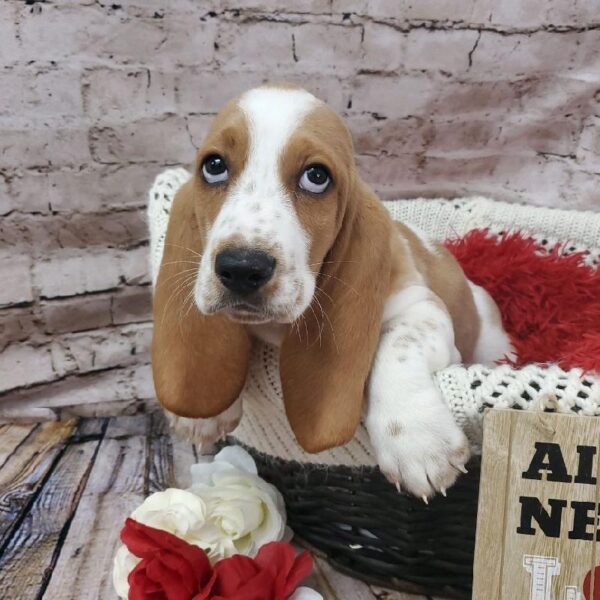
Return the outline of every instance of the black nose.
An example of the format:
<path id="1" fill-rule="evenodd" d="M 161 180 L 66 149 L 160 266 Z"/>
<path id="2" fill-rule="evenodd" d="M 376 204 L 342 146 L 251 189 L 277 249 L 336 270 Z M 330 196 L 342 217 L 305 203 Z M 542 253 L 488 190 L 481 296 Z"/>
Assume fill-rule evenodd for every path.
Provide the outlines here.
<path id="1" fill-rule="evenodd" d="M 272 277 L 276 263 L 275 258 L 262 251 L 239 248 L 223 250 L 215 258 L 215 272 L 224 286 L 233 292 L 241 295 L 250 294 L 266 284 Z"/>

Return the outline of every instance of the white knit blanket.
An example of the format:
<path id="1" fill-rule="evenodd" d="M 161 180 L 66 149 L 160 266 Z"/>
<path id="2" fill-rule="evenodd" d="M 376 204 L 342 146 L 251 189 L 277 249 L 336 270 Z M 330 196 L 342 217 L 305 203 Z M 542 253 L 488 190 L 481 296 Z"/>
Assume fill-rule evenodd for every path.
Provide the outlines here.
<path id="1" fill-rule="evenodd" d="M 477 365 L 466 367 L 457 364 L 435 374 L 436 382 L 455 417 L 477 450 L 481 443 L 483 414 L 486 407 L 515 408 L 527 410 L 552 410 L 583 415 L 600 415 L 600 376 L 585 374 L 579 369 L 565 371 L 557 366 L 546 367 L 531 365 L 521 369 L 514 369 L 506 365 L 493 368 Z M 600 265 L 600 214 L 530 207 L 498 202 L 481 197 L 451 200 L 435 199 L 398 200 L 385 203 L 393 218 L 419 227 L 435 240 L 443 240 L 464 235 L 474 228 L 489 228 L 492 232 L 511 231 L 526 232 L 550 248 L 561 241 L 565 253 L 587 250 L 586 262 L 596 268 Z M 244 417 L 232 436 L 245 444 L 267 454 L 291 460 L 329 465 L 339 464 L 355 466 L 376 464 L 366 429 L 361 425 L 352 441 L 347 445 L 314 455 L 305 453 L 295 441 L 284 411 L 279 376 L 278 353 L 277 348 L 257 342 L 246 386 L 242 393 Z M 176 191 L 190 176 L 185 169 L 171 169 L 159 174 L 150 191 L 148 207 L 152 277 L 154 283 L 158 274 L 171 204 Z"/>

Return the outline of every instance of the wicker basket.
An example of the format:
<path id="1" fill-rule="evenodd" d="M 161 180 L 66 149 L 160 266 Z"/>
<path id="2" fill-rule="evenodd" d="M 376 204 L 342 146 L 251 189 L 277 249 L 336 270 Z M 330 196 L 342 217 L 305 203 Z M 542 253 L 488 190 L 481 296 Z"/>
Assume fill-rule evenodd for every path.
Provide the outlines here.
<path id="1" fill-rule="evenodd" d="M 365 427 L 361 425 L 350 444 L 311 456 L 298 447 L 285 416 L 280 386 L 277 349 L 257 342 L 244 393 L 244 418 L 229 440 L 245 446 L 256 458 L 262 476 L 276 485 L 286 500 L 289 522 L 297 537 L 343 572 L 372 583 L 411 592 L 470 599 L 479 476 L 479 458 L 469 464 L 469 474 L 460 478 L 447 497 L 437 497 L 428 504 L 399 494 L 378 471 Z M 573 370 L 533 365 L 517 370 L 504 366 L 493 368 L 476 365 L 468 367 L 452 366 L 436 374 L 436 383 L 477 453 L 482 437 L 482 414 L 488 406 L 534 410 L 550 410 L 589 415 L 600 415 L 600 377 Z M 585 251 L 587 263 L 596 267 L 600 262 L 600 214 L 526 207 L 496 202 L 483 198 L 454 200 L 411 200 L 386 203 L 394 219 L 414 224 L 439 241 L 464 234 L 475 228 L 486 227 L 497 233 L 513 230 L 528 232 L 547 247 L 564 241 L 564 252 Z M 151 191 L 149 208 L 153 273 L 158 271 L 170 199 L 185 177 L 181 169 L 159 175 Z"/>
<path id="2" fill-rule="evenodd" d="M 324 557 L 338 570 L 373 584 L 409 592 L 440 595 L 449 598 L 471 598 L 471 590 L 479 476 L 479 458 L 472 460 L 468 467 L 469 473 L 458 481 L 445 497 L 435 497 L 427 506 L 420 500 L 398 494 L 395 487 L 389 484 L 376 467 L 323 466 L 315 464 L 304 464 L 273 457 L 248 448 L 256 460 L 261 475 L 281 491 L 285 499 L 289 524 L 299 540 L 317 554 Z"/>

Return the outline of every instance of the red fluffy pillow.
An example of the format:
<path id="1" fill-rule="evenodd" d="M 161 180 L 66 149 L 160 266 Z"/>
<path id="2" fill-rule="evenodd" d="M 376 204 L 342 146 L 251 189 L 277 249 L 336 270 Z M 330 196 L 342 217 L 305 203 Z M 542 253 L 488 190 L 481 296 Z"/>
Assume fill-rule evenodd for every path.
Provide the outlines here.
<path id="1" fill-rule="evenodd" d="M 470 280 L 486 289 L 496 301 L 501 311 L 505 327 L 512 339 L 518 357 L 514 365 L 518 367 L 530 363 L 556 363 L 565 369 L 576 367 L 600 372 L 600 269 L 596 270 L 584 264 L 581 253 L 560 256 L 558 246 L 549 253 L 530 238 L 517 233 L 494 237 L 485 230 L 474 230 L 461 239 L 446 242 L 446 247 L 454 254 Z"/>

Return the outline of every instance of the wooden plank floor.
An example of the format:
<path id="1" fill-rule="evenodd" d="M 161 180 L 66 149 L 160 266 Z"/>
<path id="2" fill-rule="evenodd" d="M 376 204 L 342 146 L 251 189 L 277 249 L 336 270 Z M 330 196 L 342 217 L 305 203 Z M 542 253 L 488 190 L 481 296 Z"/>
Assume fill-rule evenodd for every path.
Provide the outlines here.
<path id="1" fill-rule="evenodd" d="M 54 599 L 69 600 L 116 600 L 111 581 L 112 560 L 117 545 L 119 531 L 125 518 L 150 493 L 170 486 L 185 487 L 189 484 L 189 466 L 198 459 L 194 446 L 170 436 L 159 413 L 98 419 L 88 419 L 32 425 L 0 425 L 0 597 L 4 600 Z M 327 563 L 318 560 L 310 582 L 328 600 L 427 600 L 422 596 L 412 596 L 375 588 L 337 573 Z"/>

